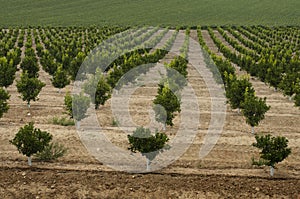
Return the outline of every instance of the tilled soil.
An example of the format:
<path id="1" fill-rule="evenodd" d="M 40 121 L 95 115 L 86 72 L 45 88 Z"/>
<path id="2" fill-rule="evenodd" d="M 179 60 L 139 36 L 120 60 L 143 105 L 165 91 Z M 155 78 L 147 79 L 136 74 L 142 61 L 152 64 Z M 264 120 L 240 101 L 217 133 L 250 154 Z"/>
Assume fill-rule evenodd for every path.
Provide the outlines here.
<path id="1" fill-rule="evenodd" d="M 166 173 L 132 174 L 119 172 L 97 171 L 63 170 L 31 168 L 31 169 L 12 168 L 2 167 L 0 171 L 1 184 L 0 189 L 0 197 L 3 198 L 294 198 L 299 199 L 300 181 L 296 179 L 273 178 L 247 177 L 219 175 L 198 175 L 188 174 Z"/>

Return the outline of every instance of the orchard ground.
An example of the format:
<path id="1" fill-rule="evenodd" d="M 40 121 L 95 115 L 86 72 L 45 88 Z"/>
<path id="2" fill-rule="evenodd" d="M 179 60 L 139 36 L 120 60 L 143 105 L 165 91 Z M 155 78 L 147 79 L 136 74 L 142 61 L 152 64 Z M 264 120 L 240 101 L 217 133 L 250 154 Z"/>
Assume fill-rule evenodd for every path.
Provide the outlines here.
<path id="1" fill-rule="evenodd" d="M 300 198 L 300 192 L 300 122 L 300 110 L 279 92 L 275 92 L 270 88 L 256 79 L 252 80 L 258 95 L 268 97 L 267 103 L 272 107 L 262 122 L 256 129 L 256 132 L 269 132 L 273 135 L 280 135 L 285 136 L 290 140 L 289 145 L 292 149 L 292 154 L 284 161 L 278 164 L 273 178 L 269 177 L 269 168 L 252 166 L 251 157 L 258 157 L 258 150 L 251 146 L 255 139 L 250 128 L 245 122 L 244 118 L 228 106 L 225 125 L 222 135 L 213 149 L 205 158 L 200 160 L 198 154 L 208 127 L 210 119 L 210 97 L 204 81 L 190 64 L 188 70 L 188 80 L 195 90 L 201 112 L 201 124 L 197 137 L 183 156 L 168 167 L 150 174 L 132 174 L 114 171 L 93 158 L 82 144 L 77 134 L 75 127 L 65 127 L 51 124 L 52 117 L 67 117 L 64 113 L 64 97 L 67 90 L 72 91 L 72 86 L 63 89 L 61 93 L 51 85 L 50 76 L 41 69 L 39 79 L 47 84 L 41 92 L 39 101 L 33 102 L 29 111 L 25 102 L 20 99 L 14 84 L 7 89 L 11 95 L 9 112 L 0 121 L 0 158 L 1 162 L 0 171 L 0 198 L 123 198 L 222 198 L 226 197 L 247 198 Z M 46 163 L 33 160 L 33 168 L 28 168 L 27 163 L 27 158 L 18 153 L 15 147 L 9 143 L 19 128 L 30 121 L 34 121 L 36 127 L 51 133 L 55 141 L 62 143 L 69 149 L 67 154 L 62 158 L 54 162 Z M 134 121 L 140 125 L 145 125 L 150 122 L 148 115 L 148 109 L 157 92 L 157 87 L 150 85 L 146 85 L 136 90 L 130 100 L 130 113 Z M 98 120 L 107 136 L 113 143 L 126 150 L 128 146 L 127 135 L 113 125 L 113 118 L 109 100 L 108 103 L 97 111 Z M 167 128 L 167 134 L 171 139 L 175 136 L 180 120 L 177 115 L 174 128 Z M 183 38 L 177 38 L 174 45 L 182 46 Z M 191 31 L 191 36 L 195 37 L 195 32 Z M 168 56 L 160 62 L 168 61 Z M 19 72 L 16 78 L 19 79 Z"/>

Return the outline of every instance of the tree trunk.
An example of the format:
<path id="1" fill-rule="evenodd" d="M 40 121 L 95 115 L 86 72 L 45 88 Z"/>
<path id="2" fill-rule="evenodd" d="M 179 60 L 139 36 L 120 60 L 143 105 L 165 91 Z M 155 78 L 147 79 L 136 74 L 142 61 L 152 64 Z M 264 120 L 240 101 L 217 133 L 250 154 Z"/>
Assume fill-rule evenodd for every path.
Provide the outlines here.
<path id="1" fill-rule="evenodd" d="M 59 88 L 58 91 L 59 94 L 61 94 L 61 88 Z"/>
<path id="2" fill-rule="evenodd" d="M 251 133 L 254 134 L 255 134 L 254 126 L 251 126 Z"/>
<path id="3" fill-rule="evenodd" d="M 30 101 L 28 101 L 27 104 L 28 108 L 30 108 Z"/>
<path id="4" fill-rule="evenodd" d="M 147 169 L 145 170 L 150 171 L 150 160 L 147 158 L 146 157 L 146 161 Z"/>
<path id="5" fill-rule="evenodd" d="M 270 166 L 270 174 L 272 178 L 274 175 L 274 167 L 272 166 Z"/>
<path id="6" fill-rule="evenodd" d="M 28 165 L 31 166 L 32 166 L 31 156 L 29 157 L 28 158 Z"/>
<path id="7" fill-rule="evenodd" d="M 76 121 L 76 128 L 79 129 L 80 127 L 80 121 Z"/>
<path id="8" fill-rule="evenodd" d="M 239 115 L 240 113 L 240 108 L 237 109 L 238 113 Z"/>
<path id="9" fill-rule="evenodd" d="M 289 96 L 289 101 L 292 101 L 292 96 Z"/>

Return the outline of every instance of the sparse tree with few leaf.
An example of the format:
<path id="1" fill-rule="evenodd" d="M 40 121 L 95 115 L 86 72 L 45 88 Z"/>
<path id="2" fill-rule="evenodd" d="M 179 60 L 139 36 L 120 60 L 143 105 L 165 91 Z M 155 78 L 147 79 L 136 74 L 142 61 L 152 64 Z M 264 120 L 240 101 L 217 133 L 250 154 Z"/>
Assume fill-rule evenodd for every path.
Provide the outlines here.
<path id="1" fill-rule="evenodd" d="M 40 92 L 45 85 L 43 82 L 42 82 L 37 78 L 36 77 L 30 78 L 27 72 L 21 74 L 21 79 L 17 81 L 17 89 L 18 91 L 21 95 L 22 100 L 27 102 L 28 107 L 30 108 L 30 101 L 34 101 L 38 100 L 38 96 Z"/>
<path id="2" fill-rule="evenodd" d="M 243 108 L 242 111 L 243 114 L 246 119 L 246 123 L 250 125 L 252 128 L 252 132 L 254 135 L 254 127 L 258 125 L 260 121 L 264 119 L 265 115 L 265 114 L 270 108 L 271 107 L 266 104 L 266 98 L 262 99 L 257 97 L 251 93 L 248 92 L 248 90 L 246 90 L 245 95 L 245 99 L 242 105 Z"/>
<path id="3" fill-rule="evenodd" d="M 45 147 L 49 145 L 49 144 L 52 139 L 52 135 L 45 131 L 41 131 L 40 129 L 36 128 L 34 128 L 34 123 L 30 123 L 20 128 L 20 129 L 13 139 L 14 140 L 10 140 L 10 143 L 16 146 L 19 152 L 28 157 L 28 165 L 30 166 L 32 165 L 31 160 L 31 156 L 36 153 L 43 151 Z"/>
<path id="4" fill-rule="evenodd" d="M 262 150 L 260 153 L 260 158 L 264 161 L 262 161 L 266 166 L 270 166 L 270 175 L 273 176 L 274 174 L 274 170 L 275 164 L 276 164 L 282 161 L 286 158 L 291 154 L 291 150 L 288 146 L 288 139 L 285 137 L 277 136 L 279 137 L 273 137 L 269 134 L 267 135 L 259 135 L 255 136 L 256 142 L 257 143 L 253 143 L 253 146 L 258 148 Z"/>
<path id="5" fill-rule="evenodd" d="M 86 117 L 87 117 L 86 112 L 90 105 L 90 98 L 86 96 L 82 93 L 78 94 L 70 95 L 70 93 L 67 93 L 65 97 L 65 103 L 66 109 L 71 118 L 74 118 L 76 121 L 77 128 L 81 127 L 80 126 L 80 121 Z"/>
<path id="6" fill-rule="evenodd" d="M 169 139 L 167 135 L 163 133 L 157 132 L 153 135 L 149 129 L 141 127 L 138 127 L 133 133 L 132 135 L 128 135 L 128 138 L 130 146 L 128 149 L 135 153 L 137 151 L 141 153 L 142 155 L 146 157 L 147 161 L 147 171 L 149 171 L 151 162 L 158 154 L 169 148 L 170 147 L 165 144 L 167 143 Z"/>

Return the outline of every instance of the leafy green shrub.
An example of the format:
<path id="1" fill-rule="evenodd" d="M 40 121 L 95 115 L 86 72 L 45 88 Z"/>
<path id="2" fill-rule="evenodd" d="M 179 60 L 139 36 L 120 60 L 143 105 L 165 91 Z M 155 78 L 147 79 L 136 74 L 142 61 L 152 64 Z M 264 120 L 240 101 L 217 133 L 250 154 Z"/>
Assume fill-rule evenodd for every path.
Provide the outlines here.
<path id="1" fill-rule="evenodd" d="M 0 86 L 0 118 L 2 117 L 4 113 L 5 113 L 9 110 L 9 106 L 7 101 L 10 97 L 10 96 L 7 91 L 6 91 L 2 88 Z"/>
<path id="2" fill-rule="evenodd" d="M 266 165 L 266 161 L 264 159 L 260 159 L 256 160 L 255 159 L 253 156 L 251 160 L 252 161 L 252 165 L 258 166 L 262 166 Z"/>
<path id="3" fill-rule="evenodd" d="M 160 84 L 159 83 L 158 94 L 156 97 L 153 101 L 156 121 L 164 123 L 168 125 L 173 126 L 173 120 L 175 116 L 175 112 L 179 112 L 181 111 L 180 107 L 181 101 L 177 97 L 172 91 L 169 86 L 168 82 L 164 83 L 164 85 Z M 162 111 L 162 107 L 163 107 L 165 111 Z M 161 106 L 156 106 L 159 105 Z"/>
<path id="4" fill-rule="evenodd" d="M 299 93 L 297 94 L 296 94 L 294 99 L 295 101 L 295 106 L 300 106 L 300 93 Z"/>
<path id="5" fill-rule="evenodd" d="M 64 156 L 67 151 L 67 147 L 66 149 L 63 144 L 60 144 L 56 142 L 52 142 L 47 146 L 40 152 L 39 152 L 35 155 L 39 160 L 44 161 L 50 161 L 55 160 L 59 158 Z"/>
<path id="6" fill-rule="evenodd" d="M 264 161 L 264 165 L 269 166 L 270 166 L 270 175 L 273 177 L 275 164 L 276 164 L 282 161 L 287 157 L 288 157 L 291 152 L 291 150 L 288 146 L 288 139 L 285 137 L 277 136 L 279 137 L 273 137 L 272 138 L 270 134 L 266 135 L 264 135 L 258 136 L 260 135 L 255 136 L 256 141 L 257 142 L 252 144 L 253 146 L 258 148 L 262 150 L 260 153 L 260 158 Z"/>
<path id="7" fill-rule="evenodd" d="M 23 101 L 27 101 L 28 107 L 30 107 L 30 101 L 34 101 L 38 100 L 38 96 L 40 92 L 42 89 L 46 84 L 40 81 L 38 78 L 34 77 L 33 78 L 29 77 L 28 73 L 26 71 L 22 73 L 21 76 L 20 80 L 17 80 L 17 89 L 20 94 Z"/>
<path id="8" fill-rule="evenodd" d="M 10 140 L 10 143 L 16 146 L 19 152 L 28 157 L 28 163 L 30 167 L 31 165 L 31 156 L 36 153 L 43 151 L 45 147 L 47 147 L 52 139 L 52 135 L 45 131 L 41 131 L 40 129 L 36 128 L 34 128 L 34 124 L 32 122 L 22 127 L 21 127 L 17 134 L 15 136 L 13 140 Z"/>
<path id="9" fill-rule="evenodd" d="M 112 126 L 115 127 L 119 126 L 119 122 L 117 120 L 113 119 L 112 122 Z"/>
<path id="10" fill-rule="evenodd" d="M 12 62 L 8 61 L 5 57 L 1 57 L 0 60 L 0 87 L 6 87 L 6 88 L 12 84 L 15 78 L 16 68 L 13 64 Z"/>
<path id="11" fill-rule="evenodd" d="M 67 112 L 67 114 L 71 117 L 69 118 L 73 118 L 72 107 L 72 97 L 70 93 L 71 92 L 67 92 L 65 96 L 64 101 L 65 108 Z"/>
<path id="12" fill-rule="evenodd" d="M 67 72 L 64 70 L 63 69 L 61 64 L 59 64 L 56 71 L 53 76 L 52 81 L 53 86 L 57 88 L 59 88 L 59 93 L 60 92 L 60 88 L 61 89 L 63 88 L 70 83 L 70 81 L 67 75 Z"/>
<path id="13" fill-rule="evenodd" d="M 81 93 L 79 95 L 75 94 L 72 97 L 70 93 L 67 93 L 64 100 L 66 109 L 71 118 L 73 118 L 77 121 L 81 121 L 83 119 L 87 116 L 86 114 L 88 107 L 89 109 L 90 102 L 90 98 Z"/>
<path id="14" fill-rule="evenodd" d="M 64 117 L 59 118 L 57 117 L 53 117 L 52 120 L 52 124 L 64 126 L 74 126 L 75 124 L 74 120 L 73 119 L 69 119 Z"/>
<path id="15" fill-rule="evenodd" d="M 257 126 L 261 120 L 262 120 L 265 118 L 265 114 L 270 108 L 271 107 L 266 104 L 266 98 L 259 98 L 252 93 L 247 91 L 249 90 L 247 89 L 246 88 L 245 94 L 245 98 L 243 103 L 242 104 L 242 111 L 243 115 L 246 119 L 246 123 L 250 125 L 252 128 L 252 132 L 254 135 L 254 126 Z"/>
<path id="16" fill-rule="evenodd" d="M 157 132 L 153 136 L 151 133 L 150 129 L 139 127 L 134 131 L 132 135 L 128 135 L 128 139 L 130 146 L 128 149 L 135 153 L 137 151 L 141 153 L 142 155 L 146 157 L 147 161 L 147 170 L 151 170 L 149 166 L 151 162 L 158 154 L 166 149 L 168 149 L 168 146 L 166 146 L 166 141 L 167 143 L 169 139 L 167 135 L 163 133 Z"/>

